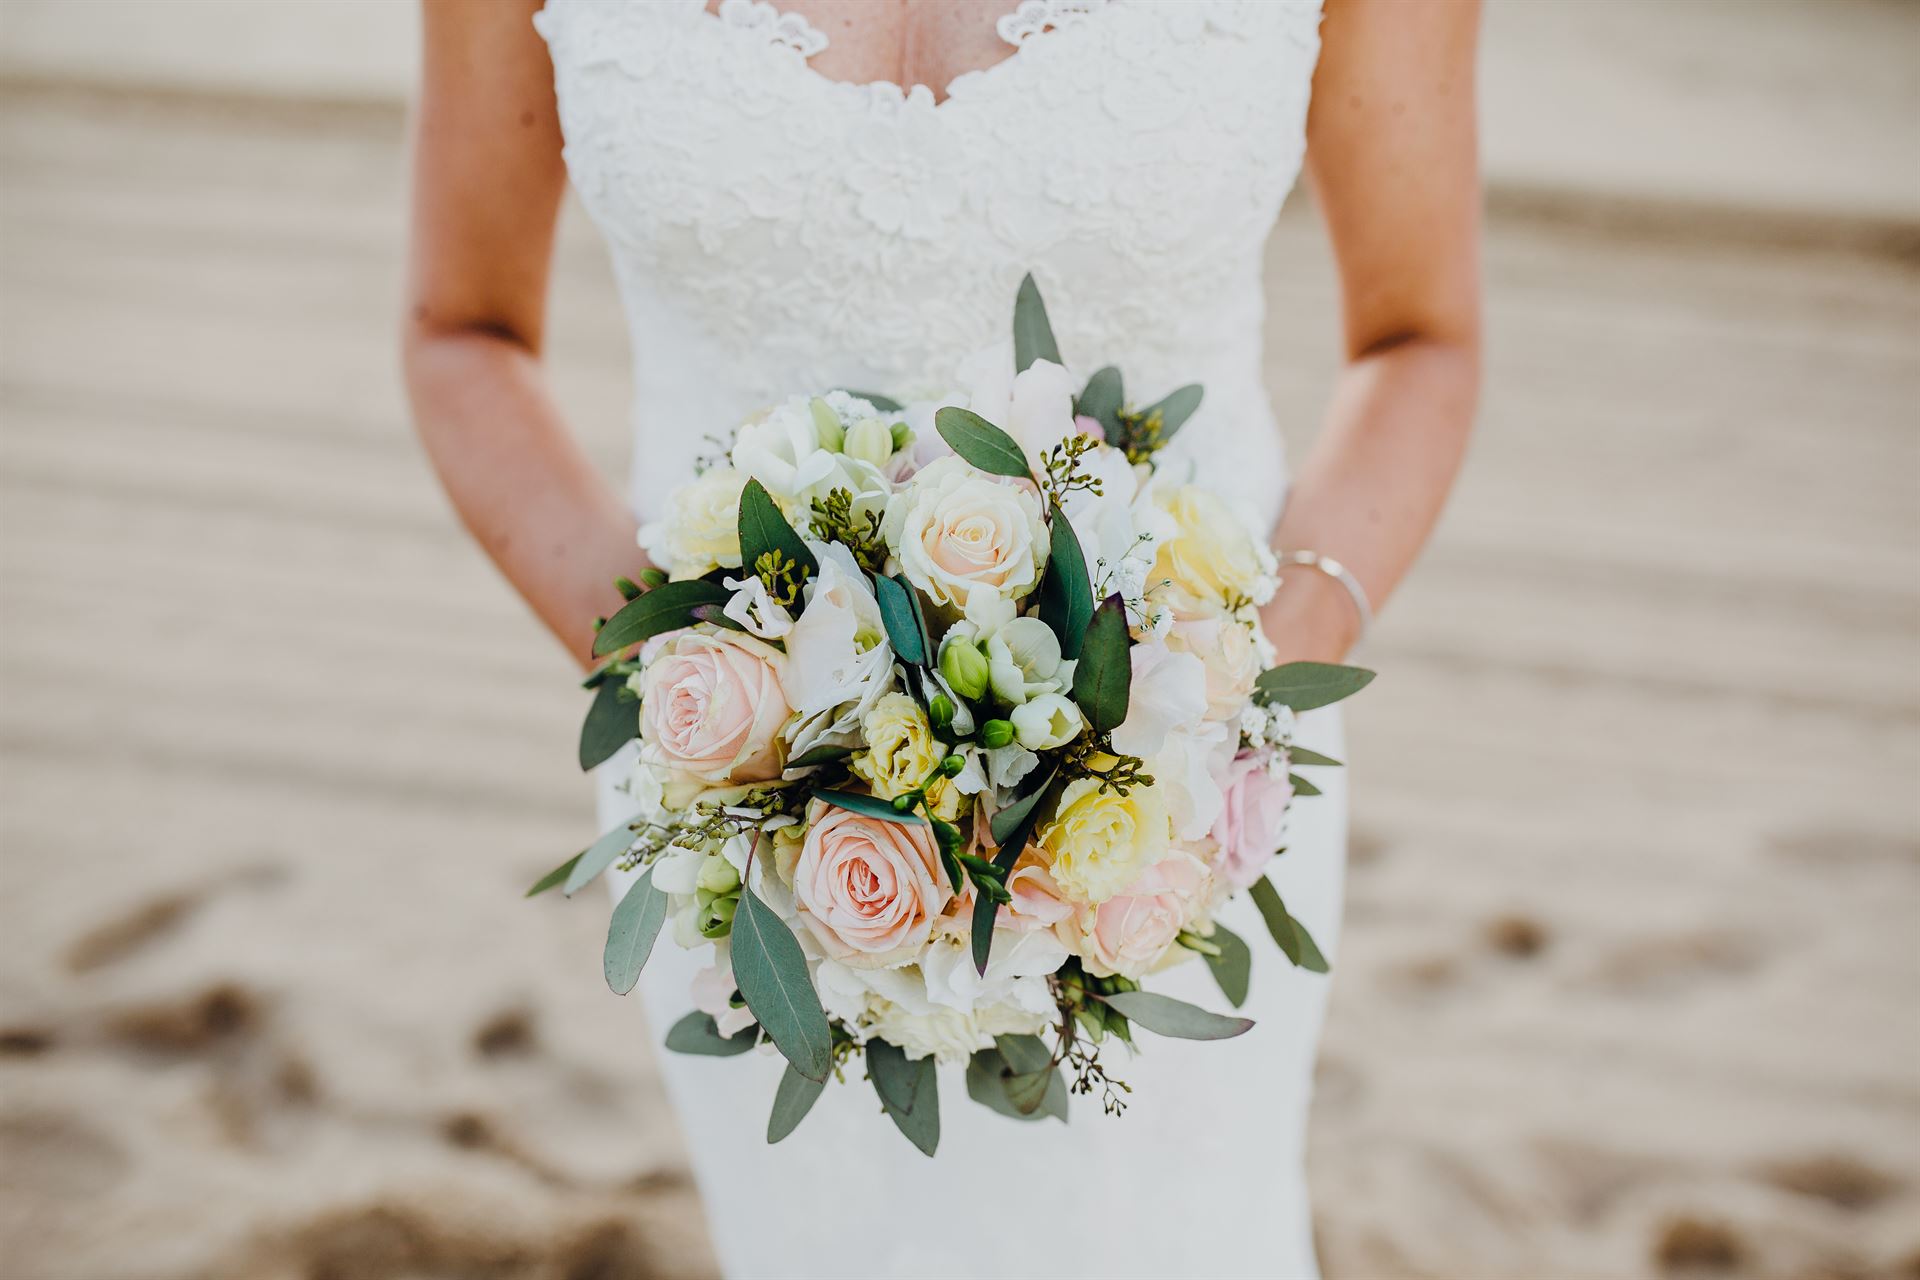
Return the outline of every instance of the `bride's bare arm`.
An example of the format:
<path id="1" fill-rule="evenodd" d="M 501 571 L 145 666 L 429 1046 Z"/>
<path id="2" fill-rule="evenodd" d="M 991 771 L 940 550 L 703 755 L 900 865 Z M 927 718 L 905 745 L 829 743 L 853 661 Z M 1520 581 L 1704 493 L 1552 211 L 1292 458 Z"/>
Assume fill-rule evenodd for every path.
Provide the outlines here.
<path id="1" fill-rule="evenodd" d="M 590 661 L 591 619 L 620 605 L 612 581 L 644 564 L 634 542 L 634 520 L 570 435 L 551 400 L 541 361 L 552 240 L 565 178 L 548 57 L 530 22 L 538 0 L 424 0 L 424 74 L 416 125 L 409 309 L 404 338 L 405 371 L 418 432 L 462 521 L 529 605 L 580 662 Z"/>
<path id="2" fill-rule="evenodd" d="M 1474 55 L 1478 23 L 1478 0 L 1453 0 L 1417 5 L 1395 0 L 1328 0 L 1308 128 L 1308 164 L 1336 258 L 1342 294 L 1345 363 L 1317 444 L 1301 467 L 1274 541 L 1281 550 L 1313 550 L 1340 560 L 1358 577 L 1375 606 L 1383 604 L 1418 555 L 1443 505 L 1466 447 L 1477 398 L 1480 365 L 1479 184 L 1475 125 Z M 1315 570 L 1292 569 L 1262 618 L 1283 659 L 1340 660 L 1354 640 L 1357 614 L 1341 585 Z"/>

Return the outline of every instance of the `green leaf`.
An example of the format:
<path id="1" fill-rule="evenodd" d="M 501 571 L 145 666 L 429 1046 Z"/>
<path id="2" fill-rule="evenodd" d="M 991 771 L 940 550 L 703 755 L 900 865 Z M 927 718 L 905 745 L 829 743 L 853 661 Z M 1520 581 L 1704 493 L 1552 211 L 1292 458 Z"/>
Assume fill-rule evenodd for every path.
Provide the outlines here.
<path id="1" fill-rule="evenodd" d="M 1156 993 L 1137 990 L 1098 997 L 1109 1006 L 1119 1011 L 1133 1023 L 1166 1036 L 1199 1040 L 1213 1040 L 1230 1038 L 1243 1034 L 1255 1024 L 1249 1019 L 1215 1014 L 1193 1005 Z"/>
<path id="2" fill-rule="evenodd" d="M 767 1128 L 767 1140 L 769 1144 L 778 1143 L 791 1134 L 809 1112 L 825 1088 L 825 1081 L 814 1081 L 801 1074 L 789 1064 L 782 1077 L 777 1089 Z"/>
<path id="3" fill-rule="evenodd" d="M 759 1027 L 750 1025 L 731 1037 L 720 1036 L 713 1016 L 693 1011 L 674 1024 L 665 1038 L 664 1046 L 671 1051 L 692 1055 L 726 1057 L 750 1051 L 757 1042 Z"/>
<path id="4" fill-rule="evenodd" d="M 615 907 L 611 917 L 604 955 L 604 972 L 608 985 L 616 994 L 625 995 L 633 989 L 650 954 L 665 917 L 668 895 L 655 889 L 649 873 L 643 875 L 633 884 Z"/>
<path id="5" fill-rule="evenodd" d="M 1063 363 L 1050 324 L 1042 297 L 1032 275 L 1023 277 L 1016 296 L 1013 326 L 1016 373 L 1024 371 L 1037 359 L 1045 359 L 1057 364 Z"/>
<path id="6" fill-rule="evenodd" d="M 774 553 L 799 566 L 809 578 L 818 573 L 817 561 L 774 502 L 761 482 L 750 478 L 743 488 L 739 502 L 738 529 L 745 573 L 752 573 L 762 554 Z"/>
<path id="7" fill-rule="evenodd" d="M 1328 973 L 1328 963 L 1305 927 L 1288 912 L 1280 895 L 1267 878 L 1263 877 L 1251 886 L 1250 895 L 1272 937 L 1292 963 L 1311 972 Z"/>
<path id="8" fill-rule="evenodd" d="M 898 1129 L 924 1154 L 931 1157 L 937 1148 L 940 1134 L 937 1082 L 934 1059 L 927 1056 L 907 1064 L 916 1077 L 912 1089 L 914 1101 L 911 1111 L 900 1110 L 879 1087 L 879 1078 L 875 1077 L 876 1092 L 880 1094 L 883 1107 Z"/>
<path id="9" fill-rule="evenodd" d="M 1109 444 L 1118 444 L 1121 430 L 1119 415 L 1124 405 L 1124 389 L 1122 375 L 1116 367 L 1108 366 L 1094 373 L 1074 405 L 1076 414 L 1092 418 L 1101 423 Z"/>
<path id="10" fill-rule="evenodd" d="M 563 886 L 563 892 L 569 897 L 596 878 L 630 849 L 637 838 L 631 827 L 624 821 L 601 836 L 581 854 Z"/>
<path id="11" fill-rule="evenodd" d="M 1207 939 L 1220 948 L 1221 954 L 1217 956 L 1202 954 L 1223 994 L 1235 1008 L 1242 1007 L 1250 988 L 1251 952 L 1246 942 L 1223 925 L 1216 923 L 1212 934 Z"/>
<path id="12" fill-rule="evenodd" d="M 1025 847 L 1025 837 L 1016 842 L 1013 837 L 1024 828 L 1029 836 L 1034 824 L 1030 821 L 1052 782 L 1054 771 L 1050 770 L 1037 785 L 1023 796 L 995 813 L 989 825 L 999 853 L 1012 849 L 1015 856 Z"/>
<path id="13" fill-rule="evenodd" d="M 955 407 L 942 407 L 935 414 L 936 430 L 961 458 L 981 471 L 995 475 L 1023 478 L 1030 476 L 1030 465 L 1024 452 L 1016 441 L 1003 430 L 971 411 Z"/>
<path id="14" fill-rule="evenodd" d="M 876 1090 L 888 1109 L 909 1115 L 914 1109 L 923 1079 L 917 1062 L 910 1062 L 900 1047 L 882 1039 L 871 1039 L 865 1045 L 868 1070 Z"/>
<path id="15" fill-rule="evenodd" d="M 1287 756 L 1290 764 L 1296 766 L 1342 767 L 1342 762 L 1331 757 L 1294 745 L 1287 748 Z"/>
<path id="16" fill-rule="evenodd" d="M 1161 429 L 1155 443 L 1162 446 L 1171 440 L 1197 409 L 1203 397 L 1203 388 L 1197 384 L 1189 384 L 1176 390 L 1143 411 L 1141 416 L 1148 417 L 1157 412 L 1162 416 Z"/>
<path id="17" fill-rule="evenodd" d="M 931 662 L 919 612 L 912 587 L 900 578 L 881 575 L 875 578 L 876 598 L 889 639 L 897 656 L 909 664 L 925 666 Z"/>
<path id="18" fill-rule="evenodd" d="M 599 685 L 582 727 L 578 748 L 578 760 L 582 770 L 590 770 L 609 758 L 639 733 L 639 701 L 628 691 L 624 680 L 608 680 Z"/>
<path id="19" fill-rule="evenodd" d="M 1318 796 L 1322 794 L 1321 789 L 1303 777 L 1297 774 L 1290 774 L 1289 779 L 1294 795 L 1298 797 L 1307 797 Z"/>
<path id="20" fill-rule="evenodd" d="M 1108 597 L 1095 611 L 1075 671 L 1071 693 L 1095 733 L 1109 733 L 1124 721 L 1127 714 L 1131 674 L 1130 641 L 1123 603 L 1118 595 Z"/>
<path id="21" fill-rule="evenodd" d="M 530 898 L 545 892 L 565 882 L 574 868 L 584 855 L 583 851 L 546 873 L 527 890 L 524 896 Z"/>
<path id="22" fill-rule="evenodd" d="M 1256 681 L 1254 697 L 1258 702 L 1284 705 L 1298 712 L 1311 710 L 1337 702 L 1358 692 L 1374 679 L 1375 672 L 1358 667 L 1311 662 L 1293 662 L 1267 670 Z"/>
<path id="23" fill-rule="evenodd" d="M 996 1045 L 1010 1072 L 1002 1082 L 1006 1095 L 1016 1111 L 1024 1115 L 1031 1115 L 1041 1109 L 1049 1092 L 1054 1072 L 1054 1065 L 1051 1053 L 1036 1035 L 1007 1035 L 996 1037 Z"/>
<path id="24" fill-rule="evenodd" d="M 891 802 L 869 795 L 830 789 L 824 789 L 814 793 L 817 798 L 837 807 L 868 816 L 905 825 L 926 825 L 925 819 L 916 813 L 904 813 L 894 808 Z"/>
<path id="25" fill-rule="evenodd" d="M 1021 1112 L 1008 1097 L 1008 1081 L 1015 1073 L 997 1047 L 978 1051 L 970 1058 L 965 1076 L 968 1093 L 972 1100 L 1003 1116 L 1020 1121 L 1034 1121 L 1051 1116 L 1065 1123 L 1068 1118 L 1068 1092 L 1064 1081 L 1057 1069 L 1051 1072 L 1041 1103 L 1033 1112 Z"/>
<path id="26" fill-rule="evenodd" d="M 788 761 L 786 767 L 790 769 L 809 767 L 836 762 L 846 759 L 853 754 L 853 747 L 828 743 L 816 746 Z"/>
<path id="27" fill-rule="evenodd" d="M 1040 806 L 1058 770 L 1056 765 L 1023 797 L 995 814 L 991 824 L 991 832 L 998 846 L 993 863 L 1004 872 L 1011 872 L 1038 822 Z M 977 973 L 984 975 L 989 960 L 997 906 L 984 892 L 976 896 L 970 927 L 971 954 Z"/>
<path id="28" fill-rule="evenodd" d="M 646 592 L 620 609 L 596 635 L 592 652 L 597 656 L 604 656 L 663 633 L 690 625 L 694 620 L 691 610 L 703 604 L 725 604 L 729 594 L 724 587 L 701 578 L 669 582 Z"/>
<path id="29" fill-rule="evenodd" d="M 844 393 L 855 398 L 867 401 L 880 411 L 887 413 L 897 413 L 904 409 L 904 405 L 900 402 L 882 394 L 848 388 L 838 388 Z"/>
<path id="30" fill-rule="evenodd" d="M 1063 658 L 1074 659 L 1080 657 L 1094 610 L 1089 576 L 1081 544 L 1071 525 L 1057 503 L 1051 505 L 1050 552 L 1039 594 L 1039 617 L 1047 624 L 1059 641 Z"/>
<path id="31" fill-rule="evenodd" d="M 737 985 L 749 1009 L 785 1057 L 803 1075 L 812 1080 L 824 1080 L 831 1066 L 831 1041 L 829 1025 L 811 981 L 804 952 L 786 924 L 753 891 L 750 883 L 743 884 L 731 934 L 731 956 Z"/>

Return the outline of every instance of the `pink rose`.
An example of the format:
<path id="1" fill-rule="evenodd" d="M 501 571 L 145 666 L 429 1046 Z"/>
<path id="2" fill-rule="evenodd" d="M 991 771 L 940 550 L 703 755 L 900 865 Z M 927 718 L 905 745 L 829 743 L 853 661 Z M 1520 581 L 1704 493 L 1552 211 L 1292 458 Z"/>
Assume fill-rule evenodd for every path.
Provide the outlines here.
<path id="1" fill-rule="evenodd" d="M 1080 954 L 1088 971 L 1098 976 L 1122 975 L 1136 980 L 1154 969 L 1205 900 L 1209 871 L 1198 857 L 1177 848 L 1145 871 L 1125 889 L 1095 907 L 1084 907 L 1063 929 L 1078 936 L 1061 939 Z"/>
<path id="2" fill-rule="evenodd" d="M 651 759 L 683 778 L 710 786 L 771 780 L 779 776 L 782 766 L 779 732 L 791 714 L 782 685 L 784 656 L 764 642 L 739 632 L 689 631 L 677 633 L 644 670 L 640 734 Z"/>
<path id="3" fill-rule="evenodd" d="M 895 967 L 912 962 L 926 945 L 934 923 L 953 893 L 944 880 L 930 826 L 877 819 L 815 800 L 810 812 L 810 823 L 794 873 L 794 893 L 800 919 L 833 958 L 854 968 Z"/>
<path id="4" fill-rule="evenodd" d="M 1257 881 L 1279 848 L 1284 832 L 1284 820 L 1294 791 L 1283 768 L 1277 775 L 1269 772 L 1265 756 L 1248 753 L 1234 758 L 1222 783 L 1224 803 L 1210 833 L 1219 846 L 1213 870 L 1236 890 L 1247 888 Z"/>

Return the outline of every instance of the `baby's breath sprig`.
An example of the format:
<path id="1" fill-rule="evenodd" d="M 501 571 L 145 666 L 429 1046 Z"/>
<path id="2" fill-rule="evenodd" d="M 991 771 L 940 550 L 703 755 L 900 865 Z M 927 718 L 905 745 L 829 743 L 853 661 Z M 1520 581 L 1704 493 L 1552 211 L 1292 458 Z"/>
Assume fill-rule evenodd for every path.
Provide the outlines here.
<path id="1" fill-rule="evenodd" d="M 1152 786 L 1156 780 L 1144 770 L 1144 762 L 1140 757 L 1114 752 L 1110 736 L 1089 734 L 1077 739 L 1066 748 L 1060 763 L 1062 777 L 1068 780 L 1084 777 L 1097 778 L 1101 792 L 1111 790 L 1124 797 L 1136 786 Z"/>
<path id="2" fill-rule="evenodd" d="M 814 499 L 811 504 L 811 530 L 819 540 L 839 543 L 847 547 L 861 568 L 870 573 L 878 572 L 885 563 L 888 553 L 884 540 L 880 537 L 881 517 L 877 511 L 856 511 L 853 506 L 853 493 L 846 488 L 833 488 L 824 499 Z"/>
<path id="3" fill-rule="evenodd" d="M 798 563 L 776 548 L 761 553 L 755 560 L 753 570 L 765 585 L 770 599 L 783 607 L 790 607 L 799 602 L 805 581 L 805 572 Z"/>
<path id="4" fill-rule="evenodd" d="M 1100 442 L 1090 435 L 1076 434 L 1063 439 L 1045 454 L 1043 468 L 1046 476 L 1041 485 L 1053 503 L 1062 504 L 1069 493 L 1081 489 L 1099 497 L 1103 491 L 1103 481 L 1085 470 L 1083 457 Z"/>

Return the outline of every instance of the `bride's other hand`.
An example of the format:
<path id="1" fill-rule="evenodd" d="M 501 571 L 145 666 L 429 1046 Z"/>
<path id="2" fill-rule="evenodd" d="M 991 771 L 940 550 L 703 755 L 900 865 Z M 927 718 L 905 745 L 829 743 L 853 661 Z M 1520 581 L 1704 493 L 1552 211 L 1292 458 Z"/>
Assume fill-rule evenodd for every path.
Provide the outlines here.
<path id="1" fill-rule="evenodd" d="M 550 396 L 541 360 L 551 247 L 565 178 L 550 62 L 531 21 L 539 0 L 423 0 L 424 77 L 415 120 L 413 207 L 404 363 L 417 431 L 462 521 L 531 608 L 583 665 L 591 663 L 592 619 L 619 607 L 615 576 L 633 576 L 646 562 L 634 544 L 635 520 L 569 434 Z"/>
<path id="2" fill-rule="evenodd" d="M 1465 451 L 1479 390 L 1481 335 L 1479 246 L 1480 212 L 1474 65 L 1479 14 L 1476 0 L 1410 6 L 1397 0 L 1327 0 L 1321 58 L 1313 85 L 1307 157 L 1318 205 L 1327 224 L 1340 279 L 1345 360 L 1321 433 L 1296 478 L 1273 542 L 1280 551 L 1311 550 L 1334 558 L 1350 570 L 1377 611 L 1407 571 L 1432 531 Z M 1340 661 L 1357 638 L 1360 611 L 1341 583 L 1314 567 L 1291 567 L 1261 619 L 1282 660 Z"/>

